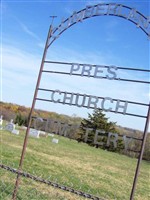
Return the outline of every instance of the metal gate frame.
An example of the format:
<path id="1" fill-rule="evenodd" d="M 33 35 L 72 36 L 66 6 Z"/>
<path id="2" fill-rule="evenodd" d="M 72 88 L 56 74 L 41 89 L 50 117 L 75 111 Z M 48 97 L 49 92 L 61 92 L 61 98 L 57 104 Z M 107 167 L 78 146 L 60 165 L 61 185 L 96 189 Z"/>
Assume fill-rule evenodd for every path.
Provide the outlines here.
<path id="1" fill-rule="evenodd" d="M 51 45 L 62 33 L 73 25 L 84 20 L 92 17 L 101 16 L 115 16 L 120 17 L 132 22 L 133 23 L 139 28 L 150 38 L 150 21 L 148 17 L 146 17 L 138 11 L 125 5 L 113 3 L 101 3 L 103 4 L 99 4 L 92 6 L 88 6 L 85 8 L 77 12 L 74 12 L 70 17 L 63 21 L 55 28 L 53 26 L 53 20 L 55 16 L 53 16 L 52 23 L 49 28 L 49 29 L 46 42 L 42 59 L 38 77 L 34 95 L 32 103 L 32 106 L 29 115 L 29 120 L 24 141 L 22 152 L 19 165 L 16 181 L 12 198 L 14 200 L 16 200 L 20 177 L 22 172 L 22 167 L 25 154 L 28 141 L 29 132 L 31 123 L 32 116 L 37 98 L 38 91 L 44 67 L 44 63 L 46 62 L 46 57 L 48 49 Z M 146 118 L 145 126 L 143 134 L 142 142 L 141 146 L 140 155 L 138 160 L 136 169 L 134 179 L 130 196 L 130 200 L 133 200 L 135 191 L 141 163 L 144 151 L 145 144 L 148 131 L 149 124 L 150 118 L 150 101 L 148 105 L 148 110 Z"/>

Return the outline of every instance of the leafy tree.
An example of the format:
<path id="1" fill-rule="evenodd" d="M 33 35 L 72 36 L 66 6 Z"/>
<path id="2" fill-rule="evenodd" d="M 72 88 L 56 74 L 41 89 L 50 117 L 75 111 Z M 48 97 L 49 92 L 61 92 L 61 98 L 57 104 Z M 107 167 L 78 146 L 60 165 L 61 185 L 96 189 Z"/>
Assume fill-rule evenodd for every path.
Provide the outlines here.
<path id="1" fill-rule="evenodd" d="M 17 114 L 15 119 L 15 123 L 18 123 L 19 126 L 23 125 L 27 125 L 27 118 L 23 116 L 19 113 L 20 114 Z"/>
<path id="2" fill-rule="evenodd" d="M 96 108 L 92 114 L 88 114 L 88 119 L 83 119 L 80 126 L 79 132 L 77 134 L 77 139 L 80 143 L 81 141 L 83 142 L 85 141 L 86 133 L 86 129 L 89 128 L 92 130 L 88 133 L 88 138 L 87 142 L 89 145 L 98 147 L 99 146 L 94 144 L 94 139 L 96 130 L 102 130 L 104 132 L 103 137 L 99 138 L 98 141 L 98 142 L 102 142 L 104 144 L 100 147 L 106 150 L 107 146 L 106 144 L 108 135 L 109 132 L 114 133 L 118 132 L 117 131 L 115 127 L 116 123 L 114 122 L 109 122 L 108 119 L 102 111 L 103 110 L 97 109 Z"/>

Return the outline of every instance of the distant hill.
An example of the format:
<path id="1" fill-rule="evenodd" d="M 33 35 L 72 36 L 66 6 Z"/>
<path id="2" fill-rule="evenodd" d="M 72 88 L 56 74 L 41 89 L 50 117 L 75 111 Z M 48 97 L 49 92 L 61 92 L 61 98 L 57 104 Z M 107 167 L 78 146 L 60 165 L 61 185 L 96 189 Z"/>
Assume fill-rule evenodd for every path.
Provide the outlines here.
<path id="1" fill-rule="evenodd" d="M 11 103 L 1 102 L 0 103 L 0 107 L 1 107 L 0 111 L 0 115 L 3 115 L 3 118 L 8 121 L 10 121 L 12 118 L 15 121 L 17 115 L 19 114 L 23 116 L 24 118 L 28 118 L 29 113 L 31 108 L 20 105 Z M 62 121 L 66 123 L 80 123 L 82 119 L 74 114 L 75 115 L 70 116 L 62 114 L 59 114 L 55 112 L 51 112 L 39 109 L 35 109 L 33 113 L 33 116 L 38 117 L 44 118 L 47 119 L 47 118 L 56 119 Z"/>
<path id="2" fill-rule="evenodd" d="M 14 120 L 14 124 L 15 122 L 17 117 L 20 116 L 23 121 L 23 125 L 27 126 L 28 116 L 29 116 L 30 108 L 28 107 L 23 106 L 15 104 L 3 102 L 0 102 L 0 107 L 1 107 L 0 111 L 0 115 L 3 115 L 3 119 L 7 121 L 9 121 L 12 119 Z M 75 114 L 72 116 L 65 115 L 56 113 L 57 112 L 51 112 L 38 109 L 35 109 L 32 116 L 39 117 L 46 119 L 50 118 L 51 119 L 63 122 L 69 124 L 73 124 L 80 125 L 82 118 L 75 115 Z M 139 130 L 132 129 L 127 127 L 123 127 L 118 125 L 117 124 L 116 129 L 119 135 L 124 135 L 136 138 L 142 138 L 143 132 Z M 148 134 L 148 135 L 145 148 L 144 156 L 143 158 L 147 160 L 150 160 L 150 147 L 149 149 L 150 143 L 150 134 Z M 140 142 L 136 140 L 135 139 L 132 146 L 135 151 L 139 150 L 140 144 Z M 136 153 L 134 154 L 131 152 L 127 152 L 126 155 L 137 157 L 138 156 Z M 75 139 L 77 138 L 73 138 L 71 139 Z"/>
<path id="3" fill-rule="evenodd" d="M 29 113 L 31 108 L 20 105 L 11 103 L 1 102 L 0 103 L 0 107 L 1 107 L 0 111 L 0 115 L 3 115 L 3 118 L 8 121 L 9 121 L 12 119 L 15 121 L 17 115 L 20 114 L 25 118 L 28 118 Z M 49 118 L 58 120 L 62 121 L 66 123 L 78 123 L 80 124 L 82 120 L 82 118 L 75 115 L 75 114 L 71 116 L 66 115 L 62 114 L 59 114 L 55 112 L 52 112 L 39 109 L 35 109 L 33 115 L 33 116 L 38 117 L 45 118 L 45 119 Z M 134 129 L 129 128 L 127 127 L 123 127 L 119 125 L 116 126 L 116 127 L 119 133 L 121 134 L 131 135 L 142 134 L 142 131 Z"/>

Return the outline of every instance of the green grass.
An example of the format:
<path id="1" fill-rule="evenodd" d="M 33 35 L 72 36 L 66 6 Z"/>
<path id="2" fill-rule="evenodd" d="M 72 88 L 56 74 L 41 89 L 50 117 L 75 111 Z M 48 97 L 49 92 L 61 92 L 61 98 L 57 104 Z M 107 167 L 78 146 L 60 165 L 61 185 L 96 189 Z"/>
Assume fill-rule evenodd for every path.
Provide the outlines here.
<path id="1" fill-rule="evenodd" d="M 43 137 L 38 139 L 30 137 L 29 138 L 28 144 L 24 161 L 23 166 L 24 171 L 61 184 L 72 187 L 75 189 L 83 191 L 106 199 L 129 200 L 134 175 L 137 162 L 137 159 L 130 158 L 126 156 L 90 147 L 86 144 L 82 144 L 64 137 L 56 136 L 59 140 L 59 144 L 55 144 L 51 142 L 52 138 L 50 137 L 45 138 Z M 18 199 L 41 199 L 66 200 L 85 199 L 75 195 L 36 182 L 26 178 L 21 178 L 20 188 L 18 194 Z M 5 131 L 1 131 L 1 160 L 3 164 L 16 168 L 18 167 L 25 132 L 21 131 L 20 135 L 17 136 Z M 149 168 L 150 164 L 148 162 L 142 161 L 140 173 L 138 180 L 135 196 L 135 200 L 149 200 L 150 185 Z M 16 175 L 6 171 L 7 170 L 0 169 L 2 185 L 1 186 L 1 199 L 11 199 L 11 197 L 14 186 Z"/>

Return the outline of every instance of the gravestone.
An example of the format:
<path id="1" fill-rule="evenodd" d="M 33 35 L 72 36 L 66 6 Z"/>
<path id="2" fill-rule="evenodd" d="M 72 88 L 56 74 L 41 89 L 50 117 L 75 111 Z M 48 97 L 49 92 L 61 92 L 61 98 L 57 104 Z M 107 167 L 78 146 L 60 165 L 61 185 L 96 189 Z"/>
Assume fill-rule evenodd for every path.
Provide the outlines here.
<path id="1" fill-rule="evenodd" d="M 46 132 L 42 131 L 40 131 L 40 135 L 46 135 Z"/>
<path id="2" fill-rule="evenodd" d="M 15 128 L 15 124 L 13 123 L 13 119 L 11 119 L 11 120 L 7 125 L 6 123 L 5 130 L 6 130 L 16 135 L 19 135 L 19 130 L 16 130 Z"/>
<path id="3" fill-rule="evenodd" d="M 3 116 L 1 114 L 0 121 L 0 126 L 2 126 L 3 122 Z"/>
<path id="4" fill-rule="evenodd" d="M 54 134 L 49 133 L 48 136 L 53 137 L 54 137 Z"/>
<path id="5" fill-rule="evenodd" d="M 10 132 L 11 132 L 15 129 L 15 125 L 14 124 L 10 122 L 11 123 L 6 124 L 5 129 L 6 130 Z"/>
<path id="6" fill-rule="evenodd" d="M 58 144 L 59 140 L 55 138 L 53 138 L 52 141 L 52 143 Z"/>
<path id="7" fill-rule="evenodd" d="M 39 138 L 40 132 L 39 130 L 34 129 L 30 128 L 29 135 L 30 136 L 37 138 Z"/>
<path id="8" fill-rule="evenodd" d="M 14 129 L 10 132 L 16 135 L 19 135 L 19 130 Z"/>
<path id="9" fill-rule="evenodd" d="M 40 131 L 40 137 L 47 137 L 49 135 L 44 131 Z"/>

